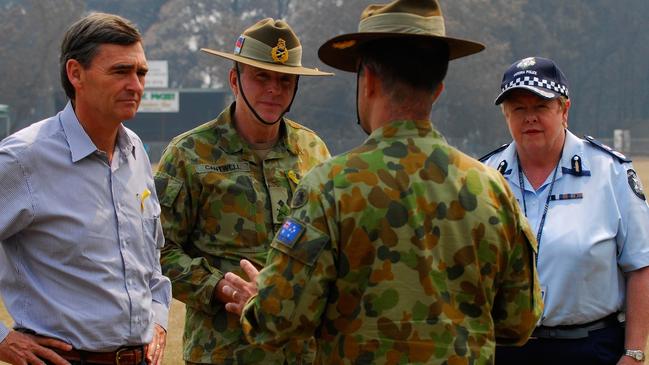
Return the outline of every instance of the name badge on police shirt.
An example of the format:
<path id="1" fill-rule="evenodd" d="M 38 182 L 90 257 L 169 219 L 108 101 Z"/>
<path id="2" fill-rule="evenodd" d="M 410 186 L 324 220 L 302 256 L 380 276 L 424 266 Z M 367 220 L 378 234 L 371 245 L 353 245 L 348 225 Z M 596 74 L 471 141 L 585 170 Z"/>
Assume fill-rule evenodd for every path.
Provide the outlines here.
<path id="1" fill-rule="evenodd" d="M 300 223 L 291 218 L 287 218 L 283 224 L 277 235 L 277 240 L 284 245 L 290 248 L 292 248 L 299 239 L 304 232 L 306 228 Z"/>

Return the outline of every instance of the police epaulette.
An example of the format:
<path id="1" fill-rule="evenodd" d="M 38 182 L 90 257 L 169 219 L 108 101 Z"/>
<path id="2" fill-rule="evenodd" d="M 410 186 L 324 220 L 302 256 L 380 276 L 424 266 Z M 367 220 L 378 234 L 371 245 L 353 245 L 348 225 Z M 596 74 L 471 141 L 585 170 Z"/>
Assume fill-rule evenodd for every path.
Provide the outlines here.
<path id="1" fill-rule="evenodd" d="M 480 162 L 484 162 L 485 161 L 489 158 L 495 154 L 500 152 L 507 148 L 509 145 L 510 144 L 505 144 L 481 157 L 478 159 Z"/>
<path id="2" fill-rule="evenodd" d="M 633 161 L 628 158 L 623 154 L 617 151 L 597 140 L 592 137 L 593 136 L 584 135 L 584 139 L 592 144 L 592 145 L 614 157 L 621 163 L 628 163 Z"/>

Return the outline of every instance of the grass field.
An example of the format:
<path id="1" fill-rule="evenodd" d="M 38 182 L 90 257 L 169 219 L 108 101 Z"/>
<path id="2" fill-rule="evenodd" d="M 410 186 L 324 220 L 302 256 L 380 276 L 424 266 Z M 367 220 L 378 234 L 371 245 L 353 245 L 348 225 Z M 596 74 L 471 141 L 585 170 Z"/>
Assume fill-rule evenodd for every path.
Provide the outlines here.
<path id="1" fill-rule="evenodd" d="M 168 332 L 168 343 L 165 352 L 165 365 L 176 365 L 183 364 L 182 357 L 182 332 L 183 332 L 185 308 L 181 302 L 174 300 L 172 304 Z M 649 157 L 637 158 L 634 161 L 634 167 L 642 179 L 643 186 L 645 187 L 645 192 L 648 192 L 649 186 Z M 6 325 L 11 325 L 12 321 L 1 302 L 0 304 L 0 321 Z"/>

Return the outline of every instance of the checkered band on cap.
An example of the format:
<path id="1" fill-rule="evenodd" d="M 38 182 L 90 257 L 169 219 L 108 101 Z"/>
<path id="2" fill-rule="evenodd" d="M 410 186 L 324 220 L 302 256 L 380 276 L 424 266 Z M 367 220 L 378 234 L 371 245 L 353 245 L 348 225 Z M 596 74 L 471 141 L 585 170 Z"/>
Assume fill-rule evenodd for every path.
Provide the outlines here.
<path id="1" fill-rule="evenodd" d="M 541 87 L 548 90 L 558 93 L 566 97 L 569 97 L 568 86 L 560 84 L 554 81 L 550 81 L 545 79 L 540 79 L 539 77 L 527 76 L 523 77 L 519 77 L 512 81 L 507 84 L 503 87 L 501 91 L 503 92 L 510 89 L 514 87 L 522 86 L 526 86 Z"/>

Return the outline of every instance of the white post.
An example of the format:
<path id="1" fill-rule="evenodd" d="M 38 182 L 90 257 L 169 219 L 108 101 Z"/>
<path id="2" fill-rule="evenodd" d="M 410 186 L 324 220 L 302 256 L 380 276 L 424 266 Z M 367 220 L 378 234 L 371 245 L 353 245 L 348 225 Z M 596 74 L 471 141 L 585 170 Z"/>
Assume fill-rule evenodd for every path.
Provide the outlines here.
<path id="1" fill-rule="evenodd" d="M 10 120 L 9 115 L 8 106 L 3 104 L 0 104 L 0 119 L 4 117 L 5 123 L 5 131 L 6 129 L 5 137 L 9 136 L 10 132 Z"/>
<path id="2" fill-rule="evenodd" d="M 624 137 L 623 130 L 621 129 L 615 129 L 613 132 L 613 148 L 617 151 L 618 151 L 622 152 L 624 144 Z"/>

